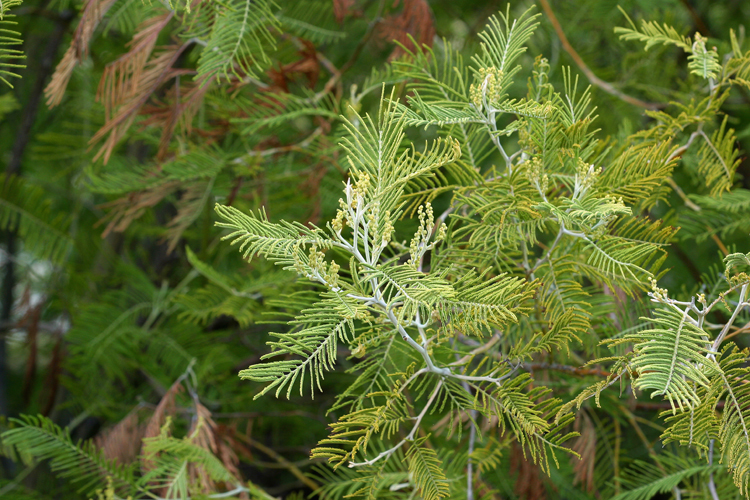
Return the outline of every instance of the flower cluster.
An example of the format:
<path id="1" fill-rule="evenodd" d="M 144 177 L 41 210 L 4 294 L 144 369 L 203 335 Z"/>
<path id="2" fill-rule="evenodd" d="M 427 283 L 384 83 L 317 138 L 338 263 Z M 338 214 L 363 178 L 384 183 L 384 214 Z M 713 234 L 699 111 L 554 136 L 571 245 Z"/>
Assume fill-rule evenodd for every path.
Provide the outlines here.
<path id="1" fill-rule="evenodd" d="M 308 262 L 306 263 L 301 259 L 302 252 L 298 251 L 293 252 L 294 264 L 295 271 L 311 280 L 320 282 L 327 286 L 334 291 L 341 289 L 338 287 L 340 266 L 332 260 L 329 265 L 325 260 L 325 255 L 316 244 L 313 243 L 308 253 Z M 298 250 L 301 244 L 297 244 Z"/>
<path id="2" fill-rule="evenodd" d="M 649 293 L 653 298 L 659 301 L 664 301 L 668 300 L 668 290 L 663 288 L 658 287 L 656 279 L 652 278 L 648 278 L 652 288 L 652 292 Z"/>
<path id="3" fill-rule="evenodd" d="M 384 221 L 381 238 L 381 247 L 384 248 L 390 243 L 393 234 L 395 230 L 391 219 L 391 215 L 390 211 L 386 211 L 384 218 Z"/>
<path id="4" fill-rule="evenodd" d="M 594 185 L 598 177 L 602 171 L 601 167 L 597 168 L 592 164 L 588 164 L 580 158 L 577 158 L 577 165 L 575 179 L 575 185 L 573 198 L 584 196 L 587 191 Z"/>
<path id="5" fill-rule="evenodd" d="M 337 210 L 337 214 L 332 223 L 333 228 L 336 232 L 340 233 L 347 224 L 352 222 L 352 215 L 350 211 L 362 206 L 369 190 L 370 184 L 370 175 L 366 172 L 358 172 L 357 179 L 353 186 L 350 179 L 348 180 L 344 191 L 346 196 L 346 200 L 339 198 L 339 204 L 340 208 Z"/>
<path id="6" fill-rule="evenodd" d="M 523 163 L 526 167 L 526 176 L 530 183 L 538 190 L 542 197 L 546 199 L 546 194 L 549 187 L 549 178 L 547 174 L 543 172 L 543 162 L 539 157 L 535 157 Z"/>
<path id="7" fill-rule="evenodd" d="M 418 210 L 418 217 L 420 222 L 420 226 L 411 241 L 409 250 L 410 258 L 407 262 L 407 265 L 411 265 L 418 269 L 419 263 L 426 252 L 434 247 L 434 245 L 445 238 L 447 230 L 445 224 L 441 224 L 431 245 L 429 242 L 435 227 L 434 213 L 431 205 L 428 201 L 424 206 L 420 206 Z"/>
<path id="8" fill-rule="evenodd" d="M 498 101 L 501 97 L 502 89 L 501 83 L 503 72 L 494 67 L 479 68 L 476 77 L 479 82 L 471 85 L 469 94 L 471 102 L 479 109 L 481 110 L 485 102 L 490 103 Z"/>

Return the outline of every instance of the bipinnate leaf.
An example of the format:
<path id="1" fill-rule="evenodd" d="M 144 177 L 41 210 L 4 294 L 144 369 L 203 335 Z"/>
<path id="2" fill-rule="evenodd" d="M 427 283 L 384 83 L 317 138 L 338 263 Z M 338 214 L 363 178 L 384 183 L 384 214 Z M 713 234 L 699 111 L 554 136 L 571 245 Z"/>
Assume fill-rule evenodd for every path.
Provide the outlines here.
<path id="1" fill-rule="evenodd" d="M 414 482 L 424 500 L 436 500 L 447 497 L 449 493 L 449 488 L 443 467 L 434 449 L 428 448 L 425 444 L 429 438 L 429 435 L 418 439 L 413 442 L 406 453 L 406 460 L 408 461 L 409 471 Z"/>
<path id="2" fill-rule="evenodd" d="M 643 390 L 652 390 L 651 397 L 663 396 L 669 401 L 673 408 L 677 407 L 681 410 L 699 405 L 701 401 L 693 385 L 709 386 L 709 377 L 715 369 L 714 364 L 704 356 L 709 352 L 709 335 L 695 324 L 695 320 L 689 316 L 688 311 L 681 313 L 672 309 L 660 308 L 655 313 L 655 317 L 651 320 L 657 328 L 626 335 L 622 338 L 635 342 L 634 348 L 636 355 L 631 362 L 631 366 L 639 375 L 632 383 L 635 388 Z"/>

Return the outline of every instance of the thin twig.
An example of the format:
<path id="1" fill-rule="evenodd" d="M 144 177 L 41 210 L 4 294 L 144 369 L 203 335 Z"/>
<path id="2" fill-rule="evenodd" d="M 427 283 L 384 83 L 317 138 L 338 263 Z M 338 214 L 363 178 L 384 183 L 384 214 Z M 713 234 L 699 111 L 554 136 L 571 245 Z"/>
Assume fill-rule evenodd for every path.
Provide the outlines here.
<path id="1" fill-rule="evenodd" d="M 397 444 L 391 448 L 382 452 L 372 459 L 361 462 L 351 462 L 347 465 L 351 468 L 363 466 L 367 465 L 371 465 L 383 458 L 388 457 L 392 454 L 404 444 L 409 441 L 413 441 L 420 426 L 421 422 L 437 396 L 441 388 L 444 381 L 440 380 L 436 386 L 435 389 L 420 413 L 415 419 L 415 424 L 409 434 Z"/>
<path id="2" fill-rule="evenodd" d="M 664 107 L 664 104 L 643 101 L 634 97 L 628 95 L 617 89 L 611 84 L 598 78 L 588 67 L 571 45 L 568 40 L 548 1 L 546 0 L 540 0 L 543 9 L 547 15 L 555 30 L 565 51 L 569 54 L 578 67 L 584 74 L 592 84 L 600 88 L 606 92 L 628 103 L 645 109 L 654 110 Z"/>
<path id="3" fill-rule="evenodd" d="M 714 475 L 712 470 L 709 476 L 708 488 L 711 494 L 713 500 L 719 500 L 718 494 L 716 488 L 714 481 Z M 709 443 L 708 462 L 710 467 L 713 465 L 713 461 L 714 441 L 712 438 Z"/>
<path id="4" fill-rule="evenodd" d="M 259 450 L 276 461 L 290 472 L 307 486 L 316 491 L 320 486 L 314 481 L 303 474 L 299 468 L 272 449 L 253 439 L 248 436 L 238 433 L 233 435 L 251 446 Z"/>
<path id="5" fill-rule="evenodd" d="M 473 460 L 471 456 L 474 450 L 476 438 L 476 425 L 471 425 L 469 431 L 468 461 L 467 468 L 467 500 L 474 500 L 473 487 Z M 472 415 L 472 419 L 476 419 L 477 410 L 471 410 Z"/>
<path id="6" fill-rule="evenodd" d="M 711 237 L 725 257 L 729 255 L 729 251 L 725 245 L 723 243 L 717 234 L 713 233 Z M 710 230 L 712 229 L 708 226 L 705 226 Z"/>
<path id="7" fill-rule="evenodd" d="M 701 207 L 691 201 L 682 189 L 676 183 L 671 177 L 666 177 L 667 182 L 683 201 L 687 207 L 695 211 L 702 211 Z"/>
<path id="8" fill-rule="evenodd" d="M 594 368 L 585 368 L 553 363 L 523 363 L 522 367 L 528 371 L 545 370 L 559 371 L 573 374 L 579 376 L 592 376 L 607 377 L 611 375 L 610 372 L 602 369 Z"/>
<path id="9" fill-rule="evenodd" d="M 716 352 L 720 346 L 729 330 L 736 318 L 739 313 L 747 304 L 745 301 L 746 294 L 748 290 L 748 284 L 744 284 L 741 289 L 738 304 L 729 320 L 728 321 L 725 326 L 717 337 L 712 346 L 712 351 Z M 709 354 L 709 356 L 713 356 L 713 354 Z"/>

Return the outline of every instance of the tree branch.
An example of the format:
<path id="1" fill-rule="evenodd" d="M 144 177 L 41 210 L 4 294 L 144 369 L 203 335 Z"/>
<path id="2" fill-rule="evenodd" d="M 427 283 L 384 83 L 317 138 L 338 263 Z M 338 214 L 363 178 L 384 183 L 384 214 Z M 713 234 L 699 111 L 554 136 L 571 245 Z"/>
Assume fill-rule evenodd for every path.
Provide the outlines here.
<path id="1" fill-rule="evenodd" d="M 628 95 L 617 89 L 611 84 L 598 78 L 584 62 L 569 42 L 560 24 L 550 6 L 548 0 L 539 0 L 543 9 L 547 15 L 555 30 L 565 51 L 569 54 L 575 63 L 588 79 L 592 85 L 596 86 L 608 93 L 632 105 L 651 110 L 655 110 L 664 107 L 664 104 L 658 103 L 647 102 Z"/>

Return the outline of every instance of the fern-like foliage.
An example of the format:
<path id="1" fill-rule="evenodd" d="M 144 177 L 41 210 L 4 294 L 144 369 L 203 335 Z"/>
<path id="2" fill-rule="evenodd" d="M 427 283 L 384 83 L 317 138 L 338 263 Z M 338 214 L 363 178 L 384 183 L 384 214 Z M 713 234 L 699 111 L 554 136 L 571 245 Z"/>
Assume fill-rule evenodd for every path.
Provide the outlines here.
<path id="1" fill-rule="evenodd" d="M 102 452 L 90 442 L 81 444 L 73 442 L 68 431 L 59 427 L 46 417 L 23 416 L 22 418 L 14 421 L 18 426 L 2 433 L 3 446 L 15 447 L 17 453 L 36 461 L 50 460 L 50 468 L 62 477 L 68 477 L 75 481 L 80 491 L 90 492 L 106 477 L 110 477 L 116 490 L 128 495 L 144 489 L 133 487 L 136 483 L 133 467 L 119 464 L 104 457 Z"/>
<path id="2" fill-rule="evenodd" d="M 4 435 L 0 451 L 29 467 L 48 458 L 52 469 L 100 498 L 272 498 L 245 479 L 280 466 L 319 498 L 410 499 L 526 497 L 646 498 L 671 492 L 686 498 L 748 496 L 748 353 L 734 346 L 747 344 L 750 200 L 738 174 L 747 130 L 735 115 L 737 86 L 750 90 L 750 56 L 740 32 L 723 44 L 648 19 L 615 32 L 627 41 L 682 50 L 686 57 L 667 67 L 644 58 L 615 85 L 603 81 L 574 54 L 584 29 L 568 32 L 545 0 L 544 14 L 594 90 L 574 68 L 554 68 L 541 54 L 528 54 L 543 14 L 507 7 L 477 31 L 478 46 L 465 43 L 462 20 L 446 18 L 439 2 L 350 0 L 186 2 L 88 1 L 71 41 L 45 92 L 50 106 L 60 106 L 31 140 L 26 181 L 7 176 L 0 198 L 0 228 L 18 236 L 23 254 L 54 263 L 55 277 L 46 284 L 25 267 L 6 329 L 11 372 L 28 359 L 21 392 L 28 411 L 48 411 L 63 399 L 75 433 L 95 432 L 94 445 L 77 443 L 47 418 L 22 418 Z M 295 455 L 314 436 L 314 473 Z M 723 268 L 703 269 L 714 246 L 727 255 Z M 306 494 L 293 484 L 274 492 L 299 500 Z M 16 109 L 15 97 L 2 96 L 0 117 Z M 678 455 L 652 447 L 658 431 Z M 435 26 L 450 25 L 451 40 L 434 38 Z M 95 219 L 104 224 L 104 239 L 87 230 Z M 4 51 L 0 59 L 16 64 L 19 53 Z M 658 102 L 646 103 L 624 94 L 626 89 Z M 93 156 L 86 147 L 101 140 L 103 148 Z M 20 481 L 0 484 L 1 496 Z M 6 14 L 13 1 L 0 4 L 0 19 Z M 20 36 L 2 30 L 12 45 Z"/>
<path id="3" fill-rule="evenodd" d="M 642 390 L 653 390 L 650 397 L 665 396 L 673 406 L 678 406 L 681 411 L 700 405 L 701 402 L 693 387 L 697 386 L 708 386 L 713 364 L 703 362 L 708 349 L 708 334 L 694 324 L 687 310 L 681 313 L 669 309 L 665 310 L 659 309 L 652 320 L 657 328 L 623 336 L 624 341 L 634 342 L 635 356 L 629 364 L 639 374 L 632 386 Z"/>
<path id="4" fill-rule="evenodd" d="M 2 48 L 0 48 L 0 81 L 12 88 L 14 87 L 7 78 L 21 78 L 17 71 L 26 66 L 18 63 L 26 58 L 23 51 L 12 47 L 21 45 L 23 43 L 20 38 L 21 34 L 13 29 L 17 23 L 11 19 L 15 16 L 9 13 L 10 9 L 17 7 L 22 4 L 22 0 L 6 0 L 0 4 L 0 36 L 2 40 Z"/>
<path id="5" fill-rule="evenodd" d="M 64 214 L 54 209 L 44 189 L 30 184 L 21 177 L 3 174 L 0 178 L 0 227 L 5 230 L 15 231 L 23 241 L 25 250 L 30 252 L 40 259 L 48 259 L 56 264 L 62 261 L 66 255 L 72 242 L 67 230 L 70 223 L 69 218 Z"/>
<path id="6" fill-rule="evenodd" d="M 359 375 L 333 406 L 344 411 L 312 454 L 338 467 L 345 465 L 362 470 L 364 487 L 355 491 L 352 478 L 327 491 L 375 498 L 382 490 L 391 458 L 408 444 L 409 484 L 425 498 L 445 498 L 451 489 L 425 439 L 415 434 L 437 408 L 446 413 L 439 426 L 460 437 L 476 418 L 493 421 L 517 440 L 525 456 L 547 473 L 572 436 L 573 410 L 611 386 L 631 379 L 635 391 L 647 390 L 671 403 L 672 440 L 682 442 L 683 415 L 697 415 L 719 399 L 714 378 L 725 371 L 716 360 L 718 341 L 703 326 L 706 309 L 673 301 L 652 282 L 651 298 L 658 305 L 653 316 L 640 319 L 655 326 L 619 332 L 619 324 L 628 320 L 618 303 L 649 289 L 648 281 L 657 278 L 677 229 L 638 215 L 670 199 L 680 155 L 699 140 L 697 171 L 712 199 L 733 187 L 738 155 L 732 144 L 735 132 L 713 121 L 723 94 L 680 106 L 676 116 L 663 111 L 650 112 L 659 122 L 615 145 L 599 141 L 592 126 L 596 116 L 591 93 L 566 69 L 560 91 L 549 82 L 547 61 L 536 58 L 525 96 L 511 96 L 521 58 L 539 20 L 529 10 L 513 21 L 509 10 L 492 20 L 479 37 L 483 43 L 469 64 L 446 42 L 441 52 L 427 47 L 404 47 L 408 57 L 393 62 L 393 76 L 409 82 L 410 93 L 402 103 L 391 93 L 374 116 L 346 109 L 340 141 L 348 176 L 337 214 L 325 227 L 267 220 L 264 214 L 252 215 L 220 205 L 216 211 L 245 258 L 263 257 L 315 283 L 321 300 L 289 322 L 289 333 L 274 333 L 269 356 L 283 359 L 255 364 L 240 375 L 267 384 L 261 392 L 290 393 L 297 384 L 320 388 L 324 372 L 334 369 L 342 343 L 360 362 L 349 371 Z M 521 367 L 569 353 L 576 342 L 595 344 L 586 338 L 593 329 L 614 352 L 576 370 L 598 372 L 594 364 L 609 365 L 605 375 L 565 404 L 534 383 L 533 371 Z M 688 69 L 719 86 L 727 85 L 718 57 L 698 34 L 693 42 L 670 27 L 645 22 L 641 29 L 620 30 L 624 37 L 652 44 L 674 44 L 691 54 Z M 338 109 L 310 93 L 305 97 L 261 97 L 263 105 L 249 122 L 248 133 L 277 128 L 282 120 L 311 115 L 325 117 Z M 423 148 L 407 141 L 406 126 L 417 126 L 440 138 Z M 416 216 L 417 229 L 409 244 L 397 242 L 397 220 Z M 672 487 L 695 471 L 647 487 L 644 494 Z M 696 128 L 683 146 L 674 137 L 689 127 Z M 444 212 L 437 218 L 432 204 L 442 199 Z M 619 298 L 605 301 L 591 297 L 601 293 Z M 695 441 L 704 454 L 703 436 Z M 734 444 L 730 460 L 738 461 Z"/>
<path id="7" fill-rule="evenodd" d="M 697 449 L 698 455 L 713 460 L 714 441 L 721 446 L 720 461 L 726 465 L 742 495 L 747 493 L 750 470 L 748 460 L 750 447 L 747 405 L 749 394 L 746 386 L 748 350 L 740 350 L 731 341 L 718 351 L 732 323 L 747 306 L 747 295 L 750 278 L 742 271 L 748 256 L 739 253 L 729 255 L 725 260 L 726 287 L 712 303 L 702 293 L 688 302 L 680 302 L 669 297 L 667 290 L 659 288 L 653 282 L 652 300 L 660 305 L 653 320 L 658 328 L 627 335 L 612 343 L 635 342 L 635 355 L 628 363 L 628 368 L 637 370 L 639 376 L 633 382 L 633 388 L 655 389 L 651 396 L 664 395 L 672 406 L 672 412 L 665 412 L 667 427 L 662 436 L 665 443 L 674 442 Z M 728 322 L 713 340 L 703 328 L 705 318 L 717 304 L 726 303 L 727 295 L 738 291 L 739 295 Z M 664 479 L 638 489 L 644 494 L 657 492 L 655 484 L 673 487 L 686 476 L 672 475 L 673 482 Z M 720 401 L 724 410 L 717 416 Z"/>
<path id="8" fill-rule="evenodd" d="M 724 349 L 719 360 L 723 372 L 714 381 L 718 386 L 720 382 L 719 397 L 725 399 L 725 407 L 720 424 L 718 436 L 721 443 L 721 461 L 727 465 L 732 474 L 735 485 L 739 488 L 741 494 L 748 495 L 750 484 L 750 411 L 747 406 L 750 401 L 750 390 L 745 382 L 750 373 L 750 369 L 746 365 L 750 353 L 747 349 L 740 351 L 730 342 Z"/>
<path id="9" fill-rule="evenodd" d="M 719 470 L 720 466 L 696 463 L 679 456 L 671 454 L 664 454 L 659 458 L 659 462 L 655 464 L 638 460 L 618 478 L 625 491 L 612 498 L 619 500 L 648 500 L 661 493 L 669 493 L 675 490 L 679 484 L 692 476 L 699 475 L 704 477 L 711 473 Z"/>
<path id="10" fill-rule="evenodd" d="M 406 458 L 409 464 L 409 471 L 415 479 L 417 488 L 421 496 L 426 500 L 437 500 L 448 496 L 449 491 L 442 465 L 437 456 L 435 450 L 422 446 L 429 437 L 428 435 L 415 441 L 410 447 L 406 453 Z"/>
<path id="11" fill-rule="evenodd" d="M 692 44 L 688 67 L 692 73 L 700 76 L 705 79 L 715 79 L 722 68 L 718 61 L 718 55 L 715 49 L 709 50 L 706 47 L 706 38 L 696 34 L 694 43 Z"/>
<path id="12" fill-rule="evenodd" d="M 361 314 L 357 303 L 338 296 L 316 304 L 311 308 L 302 311 L 302 316 L 291 325 L 302 325 L 296 332 L 274 334 L 275 340 L 268 344 L 275 349 L 264 358 L 291 354 L 304 357 L 302 359 L 284 360 L 258 364 L 240 372 L 240 377 L 260 382 L 270 382 L 256 398 L 275 388 L 277 397 L 286 387 L 286 394 L 288 399 L 295 384 L 299 385 L 300 395 L 302 395 L 306 375 L 312 393 L 315 388 L 321 389 L 321 380 L 325 371 L 333 369 L 337 356 L 337 347 L 339 343 L 351 343 L 354 336 L 354 325 L 353 320 Z"/>
<path id="13" fill-rule="evenodd" d="M 274 38 L 270 35 L 269 29 L 279 28 L 279 20 L 275 17 L 276 4 L 269 0 L 252 1 L 248 0 L 237 0 L 216 7 L 217 11 L 212 14 L 217 16 L 198 63 L 198 76 L 217 76 L 227 78 L 231 75 L 241 78 L 246 75 L 255 76 L 260 73 L 259 65 L 268 63 L 269 59 L 266 53 L 267 47 L 274 44 Z"/>
<path id="14" fill-rule="evenodd" d="M 268 384 L 260 394 L 275 388 L 277 396 L 285 387 L 289 397 L 293 386 L 306 380 L 319 386 L 323 371 L 331 369 L 336 361 L 338 342 L 345 342 L 362 355 L 392 337 L 413 349 L 419 362 L 411 365 L 398 382 L 380 378 L 374 363 L 364 371 L 372 379 L 358 379 L 353 388 L 371 387 L 356 399 L 355 411 L 339 418 L 329 439 L 322 441 L 312 454 L 327 458 L 337 466 L 350 461 L 354 465 L 370 466 L 386 460 L 406 441 L 412 441 L 419 423 L 434 405 L 449 405 L 457 410 L 478 408 L 487 415 L 504 415 L 500 422 L 512 428 L 534 459 L 548 468 L 547 453 L 558 449 L 571 435 L 562 431 L 566 424 L 549 426 L 546 419 L 556 412 L 554 400 L 538 404 L 532 402 L 542 395 L 521 389 L 528 382 L 524 376 L 516 377 L 505 363 L 489 363 L 476 375 L 468 371 L 468 364 L 455 370 L 441 365 L 430 351 L 426 328 L 435 323 L 446 333 L 460 331 L 479 334 L 502 325 L 517 322 L 535 286 L 520 279 L 498 275 L 489 279 L 470 273 L 452 282 L 450 269 L 424 269 L 424 255 L 446 237 L 445 228 L 436 227 L 431 205 L 418 207 L 419 227 L 408 249 L 391 244 L 395 219 L 401 214 L 412 187 L 430 178 L 437 169 L 462 157 L 454 139 L 441 140 L 423 152 L 402 148 L 404 117 L 392 103 L 382 109 L 378 122 L 366 116 L 358 118 L 359 127 L 348 122 L 349 136 L 342 139 L 353 177 L 346 184 L 338 215 L 324 230 L 284 222 L 276 223 L 243 214 L 229 207 L 217 207 L 218 213 L 228 221 L 219 224 L 235 231 L 226 237 L 240 243 L 245 256 L 261 255 L 326 287 L 325 301 L 305 311 L 292 323 L 292 332 L 274 335 L 272 356 L 283 354 L 303 357 L 257 364 L 242 372 L 241 376 Z M 404 389 L 416 383 L 420 393 L 429 386 L 420 380 L 431 373 L 457 380 L 434 384 L 408 439 L 359 465 L 354 457 L 367 456 L 368 444 L 376 437 L 389 438 L 409 421 Z M 416 486 L 431 498 L 444 497 L 447 491 L 428 452 L 412 452 L 411 468 Z M 348 275 L 340 275 L 338 261 L 325 262 L 325 250 L 343 252 L 349 260 Z M 385 257 L 387 250 L 410 257 L 407 262 Z M 390 325 L 375 338 L 367 333 L 377 325 Z M 411 450 L 422 450 L 421 444 L 412 444 Z M 415 331 L 419 340 L 415 340 L 407 329 Z M 467 391 L 476 393 L 473 404 Z"/>
<path id="15" fill-rule="evenodd" d="M 674 45 L 688 52 L 692 51 L 692 45 L 689 38 L 681 35 L 675 28 L 665 24 L 659 25 L 659 23 L 652 21 L 642 21 L 640 31 L 633 22 L 622 9 L 620 9 L 630 24 L 630 28 L 625 28 L 619 27 L 615 28 L 615 33 L 620 34 L 621 38 L 627 40 L 635 40 L 646 43 L 644 49 L 647 50 L 653 46 L 661 44 L 666 45 Z"/>
<path id="16" fill-rule="evenodd" d="M 692 210 L 682 210 L 680 216 L 680 221 L 683 225 L 679 237 L 694 238 L 698 241 L 702 241 L 714 235 L 725 237 L 735 234 L 750 233 L 750 195 L 750 190 L 738 188 L 718 198 L 702 195 L 694 195 L 690 198 L 701 207 L 701 215 Z"/>

